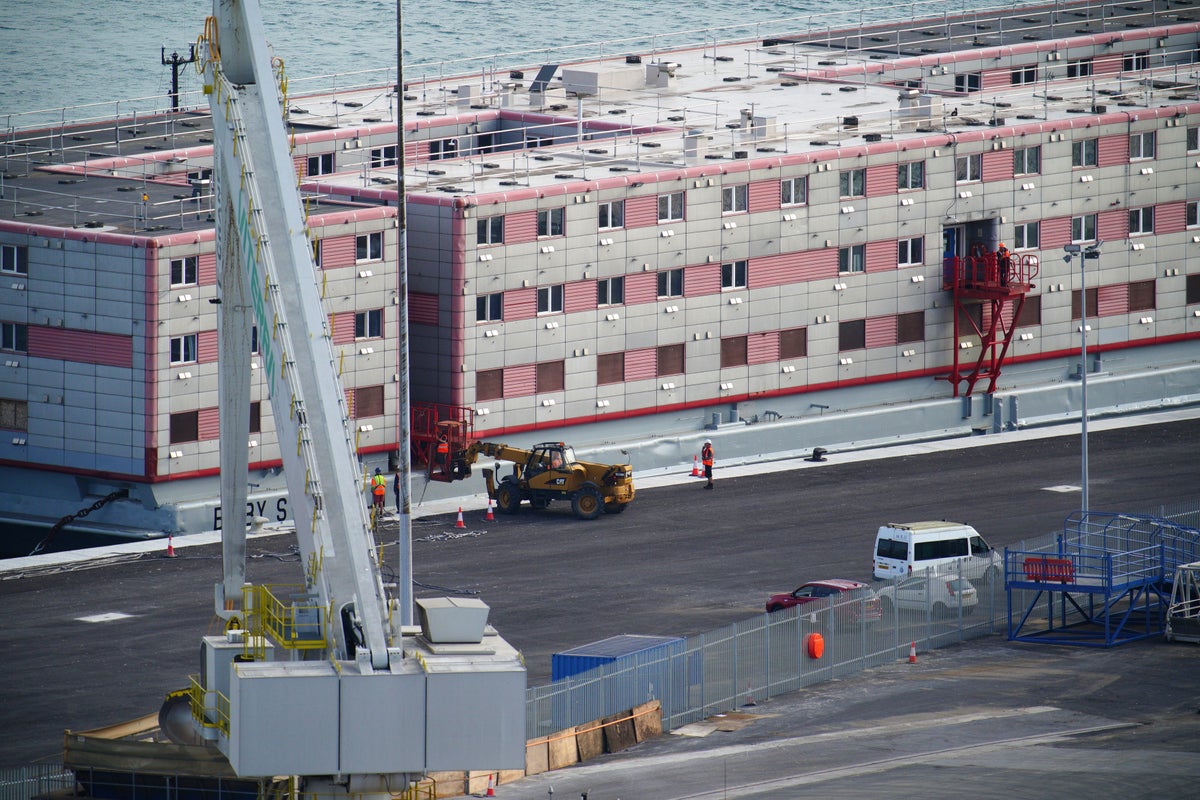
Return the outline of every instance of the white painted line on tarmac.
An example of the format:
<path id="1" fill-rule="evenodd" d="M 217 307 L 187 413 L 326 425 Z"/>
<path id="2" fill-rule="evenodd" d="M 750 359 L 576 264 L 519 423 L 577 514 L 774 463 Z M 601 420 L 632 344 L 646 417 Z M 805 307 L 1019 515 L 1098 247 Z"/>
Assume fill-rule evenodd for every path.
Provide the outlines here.
<path id="1" fill-rule="evenodd" d="M 76 618 L 76 621 L 91 623 L 99 623 L 110 622 L 125 619 L 132 618 L 133 615 L 120 612 L 108 612 L 104 613 L 91 615 Z"/>

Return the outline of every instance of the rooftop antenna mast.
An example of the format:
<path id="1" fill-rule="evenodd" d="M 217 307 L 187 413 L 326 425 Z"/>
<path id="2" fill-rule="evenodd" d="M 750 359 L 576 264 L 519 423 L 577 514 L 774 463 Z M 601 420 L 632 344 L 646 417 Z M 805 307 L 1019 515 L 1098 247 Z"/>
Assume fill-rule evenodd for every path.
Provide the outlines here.
<path id="1" fill-rule="evenodd" d="M 171 110 L 174 112 L 179 110 L 179 73 L 182 66 L 196 62 L 195 43 L 189 45 L 189 56 L 185 58 L 181 57 L 175 50 L 169 58 L 165 55 L 165 44 L 161 49 L 161 62 L 164 66 L 169 65 L 172 69 L 172 80 L 170 96 L 171 100 Z"/>

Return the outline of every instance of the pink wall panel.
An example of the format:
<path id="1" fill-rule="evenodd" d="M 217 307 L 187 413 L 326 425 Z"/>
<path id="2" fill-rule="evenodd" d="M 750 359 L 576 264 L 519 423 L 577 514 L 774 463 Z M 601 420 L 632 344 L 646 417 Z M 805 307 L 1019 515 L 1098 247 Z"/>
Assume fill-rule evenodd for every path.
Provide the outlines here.
<path id="1" fill-rule="evenodd" d="M 684 292 L 686 297 L 692 297 L 718 293 L 721 291 L 721 264 L 702 264 L 686 268 L 684 282 Z"/>
<path id="2" fill-rule="evenodd" d="M 352 344 L 355 339 L 355 312 L 343 312 L 336 314 L 330 315 L 331 335 L 332 342 L 337 345 Z"/>
<path id="3" fill-rule="evenodd" d="M 1099 287 L 1097 293 L 1097 309 L 1100 316 L 1107 316 L 1128 313 L 1128 284 L 1115 284 Z"/>
<path id="4" fill-rule="evenodd" d="M 585 280 L 566 284 L 564 288 L 564 313 L 572 313 L 596 309 L 597 303 L 596 280 Z"/>
<path id="5" fill-rule="evenodd" d="M 625 228 L 631 228 L 645 227 L 657 224 L 657 196 L 641 196 L 627 199 L 625 205 Z"/>
<path id="6" fill-rule="evenodd" d="M 537 219 L 535 210 L 506 215 L 504 225 L 504 240 L 506 244 L 513 244 L 531 242 L 537 239 Z"/>
<path id="7" fill-rule="evenodd" d="M 895 316 L 867 318 L 865 324 L 865 338 L 867 348 L 896 345 L 896 320 Z"/>
<path id="8" fill-rule="evenodd" d="M 1071 241 L 1071 219 L 1067 217 L 1058 217 L 1043 220 L 1040 225 L 1040 249 L 1055 249 L 1060 248 Z"/>
<path id="9" fill-rule="evenodd" d="M 411 324 L 439 325 L 438 295 L 423 293 L 409 293 L 408 302 L 409 320 Z"/>
<path id="10" fill-rule="evenodd" d="M 1098 166 L 1103 167 L 1118 165 L 1129 162 L 1129 139 L 1127 135 L 1119 134 L 1099 137 L 1097 147 L 1097 156 Z"/>
<path id="11" fill-rule="evenodd" d="M 38 326 L 29 326 L 27 330 L 27 346 L 29 356 L 109 366 L 131 368 L 133 357 L 133 342 L 132 337 L 77 330 Z"/>
<path id="12" fill-rule="evenodd" d="M 504 320 L 511 321 L 536 317 L 537 311 L 537 291 L 534 287 L 510 290 L 504 293 L 503 304 L 503 312 Z"/>
<path id="13" fill-rule="evenodd" d="M 207 407 L 198 410 L 198 439 L 201 441 L 214 440 L 219 438 L 219 416 L 218 409 L 214 407 Z"/>
<path id="14" fill-rule="evenodd" d="M 898 190 L 898 175 L 896 165 L 873 165 L 867 168 L 866 183 L 866 196 L 872 197 L 896 194 Z"/>
<path id="15" fill-rule="evenodd" d="M 322 269 L 327 269 L 354 265 L 356 261 L 356 236 L 337 236 L 320 239 L 321 263 Z"/>
<path id="16" fill-rule="evenodd" d="M 770 332 L 749 334 L 747 338 L 747 355 L 749 364 L 757 364 L 768 363 L 779 360 L 780 344 L 778 331 Z"/>
<path id="17" fill-rule="evenodd" d="M 197 344 L 197 355 L 199 363 L 215 363 L 218 359 L 218 332 L 215 330 L 203 330 L 198 333 Z"/>
<path id="18" fill-rule="evenodd" d="M 748 208 L 751 213 L 778 209 L 780 205 L 780 190 L 779 181 L 773 180 L 752 182 L 749 186 L 749 197 Z"/>
<path id="19" fill-rule="evenodd" d="M 1003 180 L 1011 179 L 1013 175 L 1013 155 L 1011 150 L 1001 150 L 985 152 L 982 159 L 982 176 L 984 181 Z"/>
<path id="20" fill-rule="evenodd" d="M 625 304 L 630 305 L 640 303 L 654 302 L 657 297 L 657 277 L 655 273 L 648 272 L 627 275 L 625 281 Z"/>
<path id="21" fill-rule="evenodd" d="M 504 397 L 508 398 L 513 397 L 527 396 L 535 393 L 536 373 L 536 364 L 527 364 L 525 365 L 513 366 L 504 368 L 503 381 Z"/>
<path id="22" fill-rule="evenodd" d="M 1179 233 L 1185 230 L 1185 201 L 1160 204 L 1155 208 L 1155 234 Z"/>
<path id="23" fill-rule="evenodd" d="M 866 245 L 866 272 L 871 273 L 898 269 L 898 263 L 897 242 L 890 240 L 869 242 Z"/>
<path id="24" fill-rule="evenodd" d="M 627 351 L 625 355 L 625 380 L 628 381 L 653 378 L 657 377 L 657 350 L 653 348 L 646 348 L 641 350 Z"/>
<path id="25" fill-rule="evenodd" d="M 198 284 L 204 286 L 215 285 L 216 281 L 216 257 L 215 253 L 205 253 L 199 255 L 197 259 L 198 273 Z"/>

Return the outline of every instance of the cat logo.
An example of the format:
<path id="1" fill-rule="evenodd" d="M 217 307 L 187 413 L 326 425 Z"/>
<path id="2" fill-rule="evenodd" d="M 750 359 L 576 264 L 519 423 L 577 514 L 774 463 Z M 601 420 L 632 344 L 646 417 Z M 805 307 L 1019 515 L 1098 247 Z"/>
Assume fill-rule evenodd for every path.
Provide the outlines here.
<path id="1" fill-rule="evenodd" d="M 566 479 L 561 477 L 552 480 L 550 485 L 561 486 L 566 485 Z"/>

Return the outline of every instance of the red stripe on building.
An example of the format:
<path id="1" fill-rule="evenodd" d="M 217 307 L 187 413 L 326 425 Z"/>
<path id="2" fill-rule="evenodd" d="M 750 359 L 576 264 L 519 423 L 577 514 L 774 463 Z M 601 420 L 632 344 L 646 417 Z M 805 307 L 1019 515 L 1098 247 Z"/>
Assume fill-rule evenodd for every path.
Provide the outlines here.
<path id="1" fill-rule="evenodd" d="M 896 320 L 895 316 L 869 318 L 865 320 L 865 343 L 867 348 L 896 345 Z"/>
<path id="2" fill-rule="evenodd" d="M 625 201 L 625 228 L 631 228 L 645 227 L 657 224 L 657 196 L 640 196 L 629 198 Z"/>
<path id="3" fill-rule="evenodd" d="M 131 337 L 114 334 L 39 326 L 28 326 L 27 331 L 27 352 L 32 357 L 58 359 L 65 361 L 129 368 L 133 366 L 133 350 Z"/>
<path id="4" fill-rule="evenodd" d="M 642 350 L 626 351 L 625 356 L 625 381 L 657 378 L 657 348 L 647 348 Z"/>
<path id="5" fill-rule="evenodd" d="M 891 240 L 870 242 L 866 243 L 865 248 L 866 263 L 865 268 L 866 272 L 871 273 L 898 269 L 898 256 L 897 243 Z"/>
<path id="6" fill-rule="evenodd" d="M 750 259 L 749 272 L 749 285 L 751 289 L 782 285 L 808 280 L 827 278 L 836 278 L 838 274 L 837 251 L 834 247 L 818 250 L 800 251 Z"/>
<path id="7" fill-rule="evenodd" d="M 986 90 L 991 90 L 1012 86 L 1012 71 L 1009 69 L 983 71 L 981 75 L 981 89 Z"/>
<path id="8" fill-rule="evenodd" d="M 324 238 L 320 240 L 321 264 L 322 269 L 327 269 L 354 265 L 356 261 L 356 236 L 350 235 Z"/>
<path id="9" fill-rule="evenodd" d="M 689 267 L 685 269 L 684 287 L 684 296 L 691 297 L 720 293 L 722 286 L 721 279 L 722 265 L 718 264 L 702 264 Z"/>
<path id="10" fill-rule="evenodd" d="M 197 336 L 197 359 L 198 363 L 215 363 L 218 359 L 218 332 L 215 330 L 201 330 Z"/>
<path id="11" fill-rule="evenodd" d="M 747 338 L 747 359 L 749 364 L 757 364 L 768 363 L 779 360 L 780 345 L 779 332 L 773 331 L 763 333 L 749 334 Z"/>
<path id="12" fill-rule="evenodd" d="M 505 367 L 503 375 L 503 389 L 505 398 L 533 395 L 536 390 L 536 364 L 527 364 L 517 366 Z"/>
<path id="13" fill-rule="evenodd" d="M 439 325 L 438 295 L 414 292 L 409 294 L 408 302 L 409 320 L 410 324 Z"/>
<path id="14" fill-rule="evenodd" d="M 982 158 L 982 177 L 983 181 L 1006 180 L 1013 178 L 1014 157 L 1011 150 L 1002 150 L 985 152 Z"/>
<path id="15" fill-rule="evenodd" d="M 505 219 L 504 242 L 508 244 L 515 244 L 535 241 L 537 237 L 537 216 L 535 211 L 528 211 L 506 215 Z"/>
<path id="16" fill-rule="evenodd" d="M 198 410 L 198 440 L 202 441 L 211 440 L 219 439 L 219 413 L 217 408 L 213 407 L 206 407 Z"/>
<path id="17" fill-rule="evenodd" d="M 625 285 L 625 304 L 630 305 L 640 303 L 654 302 L 657 297 L 657 277 L 655 273 L 643 272 L 626 276 Z"/>
<path id="18" fill-rule="evenodd" d="M 749 186 L 748 210 L 752 213 L 780 209 L 780 186 L 778 181 L 774 180 L 752 182 Z"/>
<path id="19" fill-rule="evenodd" d="M 885 165 L 876 165 L 867 167 L 866 180 L 866 197 L 872 197 L 896 194 L 898 190 L 898 171 L 896 165 L 889 164 Z"/>
<path id="20" fill-rule="evenodd" d="M 1103 56 L 1097 56 L 1092 59 L 1093 75 L 1112 74 L 1120 72 L 1122 68 L 1123 60 L 1123 56 L 1118 54 Z"/>
<path id="21" fill-rule="evenodd" d="M 1097 159 L 1099 168 L 1123 164 L 1129 162 L 1129 139 L 1127 135 L 1111 135 L 1098 138 L 1097 148 Z"/>
<path id="22" fill-rule="evenodd" d="M 307 157 L 302 156 L 300 157 L 293 157 L 293 161 L 295 172 L 298 177 L 302 178 L 307 176 Z"/>
<path id="23" fill-rule="evenodd" d="M 1157 205 L 1155 212 L 1155 222 L 1154 229 L 1156 234 L 1165 234 L 1182 232 L 1186 229 L 1185 216 L 1185 202 L 1173 202 Z"/>
<path id="24" fill-rule="evenodd" d="M 333 343 L 337 345 L 352 344 L 355 339 L 355 311 L 337 313 L 330 315 L 331 338 Z"/>
<path id="25" fill-rule="evenodd" d="M 204 286 L 215 285 L 216 281 L 216 269 L 217 263 L 215 253 L 204 253 L 199 255 L 197 259 L 198 273 L 198 284 Z"/>
<path id="26" fill-rule="evenodd" d="M 1097 293 L 1097 309 L 1099 316 L 1109 316 L 1128 313 L 1128 284 L 1116 284 L 1099 287 Z"/>
<path id="27" fill-rule="evenodd" d="M 1058 217 L 1042 220 L 1040 227 L 1040 239 L 1039 248 L 1044 249 L 1055 249 L 1071 242 L 1071 219 L 1067 217 Z"/>
<path id="28" fill-rule="evenodd" d="M 564 289 L 564 313 L 572 313 L 592 310 L 597 307 L 597 293 L 595 280 L 586 280 L 565 284 Z"/>
<path id="29" fill-rule="evenodd" d="M 1127 238 L 1129 229 L 1128 222 L 1128 213 L 1125 209 L 1100 212 L 1097 216 L 1097 234 L 1098 238 L 1108 241 Z"/>
<path id="30" fill-rule="evenodd" d="M 537 311 L 537 289 L 531 287 L 511 290 L 504 293 L 503 304 L 503 320 L 512 321 L 536 317 Z"/>

